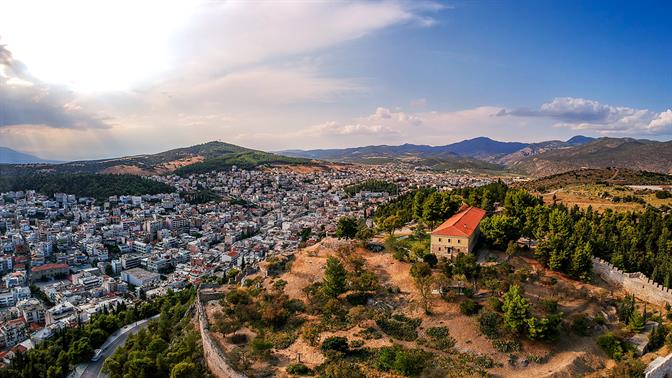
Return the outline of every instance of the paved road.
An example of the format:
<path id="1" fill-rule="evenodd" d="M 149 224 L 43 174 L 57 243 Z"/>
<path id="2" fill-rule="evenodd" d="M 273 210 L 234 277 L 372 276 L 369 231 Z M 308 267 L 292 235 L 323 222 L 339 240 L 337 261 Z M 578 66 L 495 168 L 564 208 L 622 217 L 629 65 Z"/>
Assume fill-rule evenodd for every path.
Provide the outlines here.
<path id="1" fill-rule="evenodd" d="M 106 358 L 113 354 L 116 349 L 125 343 L 129 336 L 138 332 L 147 326 L 150 320 L 158 318 L 159 314 L 152 317 L 139 321 L 123 327 L 109 338 L 102 346 L 101 358 L 95 362 L 91 362 L 85 365 L 78 365 L 73 376 L 75 377 L 88 378 L 99 378 L 106 377 L 108 376 L 101 371 Z"/>

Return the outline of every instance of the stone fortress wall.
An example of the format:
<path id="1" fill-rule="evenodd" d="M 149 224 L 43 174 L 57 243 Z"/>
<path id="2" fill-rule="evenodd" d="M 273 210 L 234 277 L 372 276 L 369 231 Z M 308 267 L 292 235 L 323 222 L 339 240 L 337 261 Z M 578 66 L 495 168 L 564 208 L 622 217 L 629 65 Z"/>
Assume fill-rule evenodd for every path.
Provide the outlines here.
<path id="1" fill-rule="evenodd" d="M 216 299 L 219 294 L 207 291 L 208 285 L 201 285 L 202 288 L 206 288 L 206 292 L 202 293 L 200 286 L 197 292 L 196 305 L 196 313 L 198 318 L 199 328 L 203 344 L 204 358 L 206 364 L 211 373 L 216 377 L 221 378 L 246 378 L 246 376 L 237 372 L 229 365 L 226 357 L 218 344 L 211 336 L 205 310 L 202 303 Z"/>
<path id="2" fill-rule="evenodd" d="M 643 301 L 659 306 L 663 306 L 668 303 L 672 305 L 672 289 L 666 288 L 662 285 L 656 283 L 648 278 L 642 272 L 626 273 L 609 263 L 599 258 L 593 257 L 593 272 L 600 277 L 609 283 L 623 288 L 628 293 Z"/>

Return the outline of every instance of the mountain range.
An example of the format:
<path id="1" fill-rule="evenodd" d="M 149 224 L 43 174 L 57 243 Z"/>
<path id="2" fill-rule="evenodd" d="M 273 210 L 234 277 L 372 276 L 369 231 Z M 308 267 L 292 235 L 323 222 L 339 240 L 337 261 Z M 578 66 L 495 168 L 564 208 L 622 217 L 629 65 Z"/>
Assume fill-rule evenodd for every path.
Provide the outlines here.
<path id="1" fill-rule="evenodd" d="M 36 157 L 1 148 L 0 152 L 8 150 L 13 152 L 0 160 L 0 174 L 15 175 L 37 173 L 126 173 L 141 175 L 152 175 L 173 173 L 183 175 L 226 169 L 235 166 L 249 168 L 267 165 L 303 165 L 322 166 L 325 161 L 332 162 L 368 164 L 405 163 L 415 167 L 438 170 L 455 170 L 459 169 L 517 173 L 534 177 L 541 177 L 584 168 L 600 168 L 617 167 L 668 174 L 672 173 L 672 141 L 664 142 L 627 138 L 593 138 L 582 136 L 576 136 L 565 141 L 555 140 L 532 143 L 496 141 L 486 137 L 480 137 L 442 146 L 406 144 L 396 146 L 382 145 L 337 149 L 303 150 L 290 150 L 273 153 L 250 149 L 218 141 L 157 153 L 96 160 L 78 161 L 58 164 L 46 162 Z"/>
<path id="2" fill-rule="evenodd" d="M 417 165 L 428 165 L 433 166 L 438 160 L 451 161 L 474 167 L 497 169 L 512 165 L 527 158 L 541 154 L 548 151 L 569 148 L 592 142 L 593 138 L 582 136 L 576 136 L 566 141 L 553 140 L 535 143 L 511 142 L 503 142 L 484 137 L 480 137 L 442 146 L 437 146 L 406 144 L 395 146 L 381 145 L 339 149 L 305 150 L 290 150 L 277 152 L 286 156 L 335 161 L 357 163 L 374 163 L 384 160 L 413 162 Z"/>
<path id="3" fill-rule="evenodd" d="M 0 164 L 15 164 L 38 163 L 54 163 L 57 161 L 46 160 L 33 155 L 21 152 L 5 147 L 0 146 Z"/>
<path id="4" fill-rule="evenodd" d="M 535 177 L 545 176 L 583 168 L 624 167 L 634 169 L 668 174 L 672 173 L 672 141 L 662 142 L 641 139 L 623 138 L 594 138 L 578 135 L 565 141 L 555 140 L 531 143 L 497 141 L 486 137 L 480 137 L 442 146 L 435 146 L 406 144 L 398 146 L 381 145 L 339 149 L 301 150 L 291 150 L 277 152 L 286 156 L 354 163 L 374 163 L 382 161 L 393 161 L 413 163 L 417 166 L 428 166 L 433 169 L 439 161 L 444 166 L 461 166 L 465 168 L 485 168 L 507 170 Z"/>

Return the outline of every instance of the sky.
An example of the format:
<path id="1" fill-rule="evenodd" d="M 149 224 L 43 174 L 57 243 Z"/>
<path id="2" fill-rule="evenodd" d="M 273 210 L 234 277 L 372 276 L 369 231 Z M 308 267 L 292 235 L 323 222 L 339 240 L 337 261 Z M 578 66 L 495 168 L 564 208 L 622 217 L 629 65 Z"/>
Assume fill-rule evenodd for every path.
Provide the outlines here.
<path id="1" fill-rule="evenodd" d="M 141 1 L 33 0 L 3 0 L 0 4 L 0 145 L 51 159 L 66 160 L 101 158 L 154 152 L 216 140 L 268 151 L 411 143 L 441 145 L 480 136 L 506 141 L 537 141 L 568 138 L 574 135 L 626 137 L 672 140 L 672 3 L 667 1 L 371 1 L 367 2 L 146 0 Z"/>

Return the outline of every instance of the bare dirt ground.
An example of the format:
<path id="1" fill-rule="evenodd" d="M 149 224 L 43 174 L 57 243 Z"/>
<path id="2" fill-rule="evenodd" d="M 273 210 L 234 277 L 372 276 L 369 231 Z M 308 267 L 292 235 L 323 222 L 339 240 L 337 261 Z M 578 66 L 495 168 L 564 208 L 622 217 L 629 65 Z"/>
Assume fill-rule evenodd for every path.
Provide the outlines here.
<path id="1" fill-rule="evenodd" d="M 158 166 L 154 169 L 159 173 L 163 173 L 172 172 L 179 168 L 201 162 L 205 159 L 203 156 L 198 155 L 182 159 L 171 161 Z"/>
<path id="2" fill-rule="evenodd" d="M 154 173 L 141 168 L 137 166 L 131 165 L 117 165 L 115 166 L 109 167 L 101 171 L 100 173 L 107 174 L 121 174 L 142 175 L 151 175 Z"/>
<path id="3" fill-rule="evenodd" d="M 378 274 L 381 285 L 398 287 L 401 293 L 395 297 L 397 307 L 395 311 L 411 317 L 420 317 L 422 321 L 419 331 L 436 326 L 447 326 L 456 341 L 456 349 L 462 352 L 472 352 L 489 356 L 502 366 L 488 370 L 491 375 L 502 377 L 552 377 L 595 376 L 615 365 L 597 345 L 595 336 L 584 337 L 562 333 L 559 341 L 551 343 L 533 343 L 524 338 L 520 339 L 523 347 L 521 352 L 517 353 L 520 361 L 530 354 L 547 357 L 542 364 L 531 362 L 525 368 L 519 363 L 515 366 L 508 364 L 509 354 L 496 351 L 489 340 L 479 333 L 476 316 L 465 316 L 460 313 L 459 302 L 447 302 L 437 296 L 433 301 L 432 315 L 426 315 L 417 304 L 419 294 L 410 275 L 410 264 L 397 261 L 388 253 L 375 253 L 357 247 L 356 252 L 366 260 L 367 268 Z M 602 300 L 608 297 L 623 295 L 599 280 L 593 284 L 580 283 L 558 273 L 546 271 L 530 256 L 516 256 L 509 261 L 515 268 L 532 272 L 539 271 L 546 278 L 556 278 L 557 284 L 547 285 L 540 281 L 525 281 L 522 286 L 531 303 L 535 304 L 544 299 L 556 299 L 568 319 L 574 314 L 584 313 L 592 317 L 601 311 L 610 312 L 603 307 Z M 290 270 L 277 278 L 287 281 L 284 292 L 291 298 L 306 300 L 303 288 L 322 279 L 327 256 L 337 255 L 338 246 L 343 242 L 333 239 L 325 239 L 320 243 L 297 252 Z M 324 357 L 319 349 L 298 338 L 288 349 L 275 351 L 283 366 L 299 360 L 312 368 L 323 362 Z M 370 326 L 375 326 L 374 321 L 367 321 L 349 330 L 321 333 L 321 339 L 331 336 L 345 336 L 352 340 L 361 338 L 356 334 Z M 378 348 L 396 343 L 411 347 L 417 347 L 416 343 L 394 340 L 384 334 L 380 339 L 363 340 L 365 347 Z M 208 316 L 213 311 L 208 305 Z M 266 280 L 265 285 L 270 285 L 270 280 Z M 226 340 L 222 338 L 222 343 L 226 346 Z M 504 259 L 500 252 L 499 259 Z"/>

